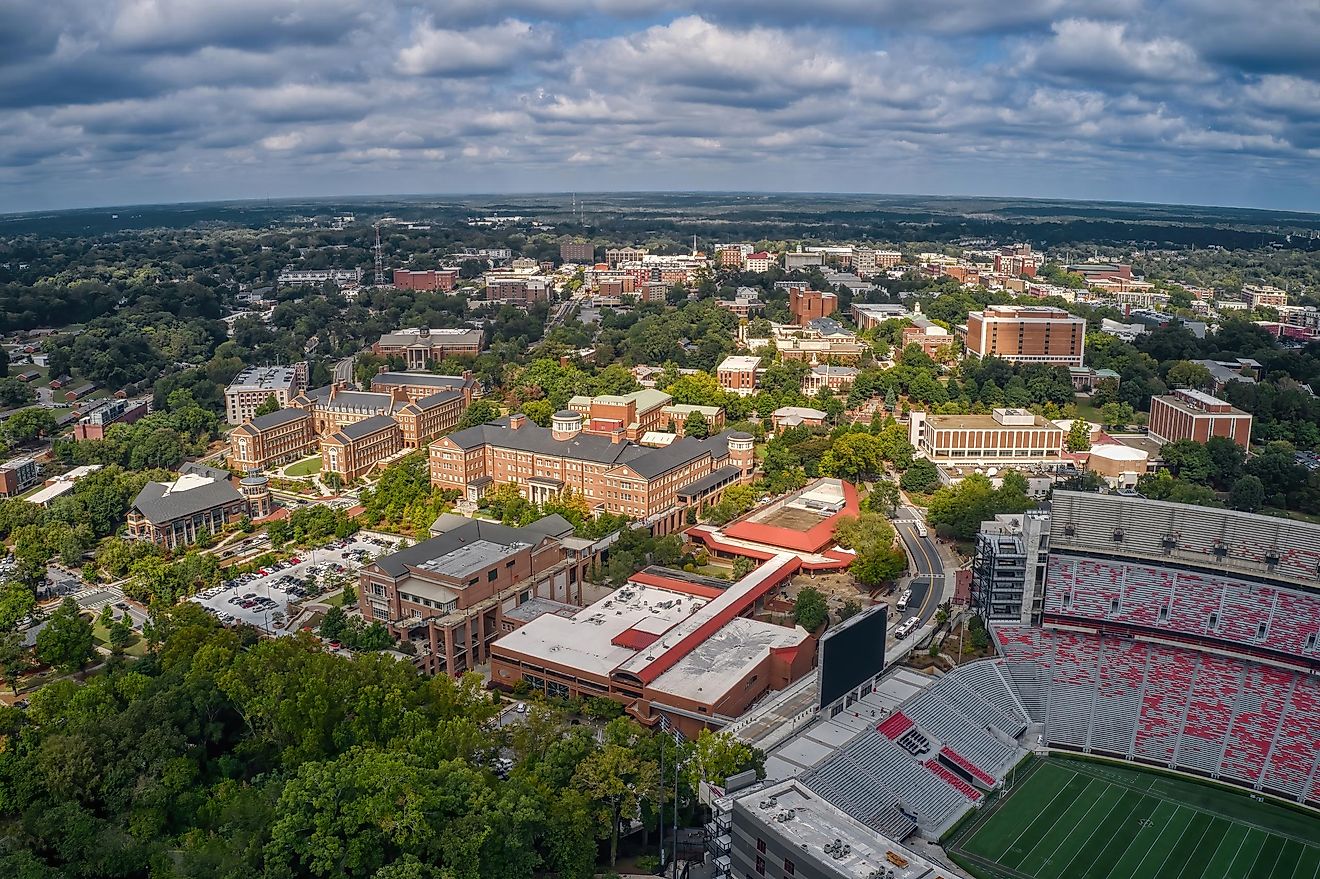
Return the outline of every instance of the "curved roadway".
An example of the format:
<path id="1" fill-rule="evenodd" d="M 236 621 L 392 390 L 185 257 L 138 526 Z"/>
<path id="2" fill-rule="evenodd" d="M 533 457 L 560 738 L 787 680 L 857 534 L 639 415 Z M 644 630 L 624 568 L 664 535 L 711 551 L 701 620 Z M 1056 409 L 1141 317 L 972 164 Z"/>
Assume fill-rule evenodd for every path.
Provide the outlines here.
<path id="1" fill-rule="evenodd" d="M 924 521 L 921 511 L 905 505 L 899 507 L 895 518 L 905 521 L 894 523 L 895 529 L 903 543 L 910 562 L 911 579 L 907 586 L 913 592 L 913 601 L 902 617 L 916 615 L 924 626 L 934 615 L 940 603 L 944 582 L 945 566 L 937 547 L 930 538 L 919 536 L 916 525 L 907 523 Z"/>

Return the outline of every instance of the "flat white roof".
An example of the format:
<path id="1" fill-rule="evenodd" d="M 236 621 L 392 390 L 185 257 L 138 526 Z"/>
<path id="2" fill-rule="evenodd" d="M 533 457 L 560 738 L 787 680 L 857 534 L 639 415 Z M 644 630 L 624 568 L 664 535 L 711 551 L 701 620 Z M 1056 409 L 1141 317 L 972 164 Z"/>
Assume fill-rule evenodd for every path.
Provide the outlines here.
<path id="1" fill-rule="evenodd" d="M 705 599 L 655 587 L 630 584 L 615 591 L 569 618 L 552 615 L 544 615 L 498 640 L 496 645 L 548 662 L 563 665 L 604 676 L 638 654 L 635 649 L 611 644 L 612 640 L 624 631 L 636 627 L 655 634 L 657 628 L 665 632 L 706 604 Z"/>
<path id="2" fill-rule="evenodd" d="M 760 362 L 760 358 L 756 356 L 730 356 L 725 358 L 719 365 L 718 369 L 723 370 L 748 370 L 757 368 Z"/>
<path id="3" fill-rule="evenodd" d="M 800 645 L 808 636 L 805 630 L 739 617 L 723 627 L 650 684 L 652 689 L 682 698 L 713 703 L 719 700 L 769 654 L 770 649 Z"/>

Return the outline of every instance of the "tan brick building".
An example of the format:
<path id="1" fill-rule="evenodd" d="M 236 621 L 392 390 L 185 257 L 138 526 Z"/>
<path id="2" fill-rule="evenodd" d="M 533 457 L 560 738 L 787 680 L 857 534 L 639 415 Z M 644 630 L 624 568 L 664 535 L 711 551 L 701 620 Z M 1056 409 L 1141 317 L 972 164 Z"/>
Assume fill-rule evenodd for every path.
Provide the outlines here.
<path id="1" fill-rule="evenodd" d="M 1067 432 L 1053 423 L 1024 409 L 998 408 L 988 415 L 938 415 L 914 411 L 910 416 L 910 441 L 916 450 L 934 463 L 976 465 L 1061 462 Z"/>
<path id="2" fill-rule="evenodd" d="M 1253 416 L 1224 401 L 1198 390 L 1176 389 L 1170 395 L 1152 397 L 1148 427 L 1150 437 L 1163 443 L 1186 440 L 1204 443 L 1212 437 L 1227 437 L 1246 450 L 1249 446 Z"/>
<path id="3" fill-rule="evenodd" d="M 965 343 L 967 353 L 978 358 L 995 357 L 1017 363 L 1043 363 L 1067 366 L 1083 366 L 1086 320 L 1058 308 L 1049 306 L 991 305 L 982 311 L 969 313 L 966 326 Z"/>
<path id="4" fill-rule="evenodd" d="M 238 426 L 229 435 L 230 446 L 229 463 L 232 468 L 243 471 L 260 470 L 280 466 L 310 454 L 316 449 L 317 436 L 313 429 L 313 416 L 302 408 L 290 407 L 251 419 Z"/>
<path id="5" fill-rule="evenodd" d="M 225 390 L 227 423 L 236 425 L 254 416 L 257 409 L 273 396 L 281 407 L 288 407 L 292 400 L 305 390 L 307 381 L 306 365 L 300 362 L 291 366 L 251 367 L 238 374 Z"/>
<path id="6" fill-rule="evenodd" d="M 568 488 L 584 499 L 591 510 L 622 514 L 647 524 L 660 534 L 680 528 L 684 508 L 702 503 L 731 484 L 749 479 L 754 466 L 752 435 L 732 431 L 702 441 L 688 436 L 658 449 L 631 444 L 620 430 L 607 437 L 582 432 L 582 414 L 563 410 L 555 414 L 552 429 L 540 428 L 520 413 L 450 434 L 430 444 L 431 483 L 462 492 L 471 500 L 478 500 L 496 485 L 513 482 L 528 499 L 539 504 Z"/>
<path id="7" fill-rule="evenodd" d="M 349 424 L 321 438 L 322 473 L 337 473 L 346 483 L 367 474 L 379 463 L 403 450 L 403 439 L 399 424 L 389 415 L 380 415 Z"/>

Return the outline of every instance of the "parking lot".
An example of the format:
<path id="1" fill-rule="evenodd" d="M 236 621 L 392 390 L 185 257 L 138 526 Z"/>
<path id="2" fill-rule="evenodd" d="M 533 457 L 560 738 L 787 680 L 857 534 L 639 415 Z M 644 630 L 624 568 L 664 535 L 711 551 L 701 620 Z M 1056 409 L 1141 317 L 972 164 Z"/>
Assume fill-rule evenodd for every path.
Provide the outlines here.
<path id="1" fill-rule="evenodd" d="M 329 545 L 299 553 L 289 560 L 256 573 L 245 575 L 224 585 L 195 595 L 191 599 L 212 611 L 226 624 L 244 622 L 275 636 L 291 634 L 293 630 L 286 622 L 297 614 L 297 605 L 328 591 L 324 581 L 327 575 L 349 578 L 356 585 L 356 574 L 363 565 L 384 552 L 393 550 L 399 540 L 388 541 L 364 535 L 356 535 Z"/>

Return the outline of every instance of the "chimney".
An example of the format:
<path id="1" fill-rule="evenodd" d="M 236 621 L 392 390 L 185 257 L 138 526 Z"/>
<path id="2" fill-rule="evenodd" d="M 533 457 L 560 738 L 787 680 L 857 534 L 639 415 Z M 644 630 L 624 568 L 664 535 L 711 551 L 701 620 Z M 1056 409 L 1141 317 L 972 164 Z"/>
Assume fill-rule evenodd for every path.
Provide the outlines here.
<path id="1" fill-rule="evenodd" d="M 624 441 L 625 431 L 623 428 L 618 428 L 611 432 L 610 436 L 612 444 L 618 444 Z"/>
<path id="2" fill-rule="evenodd" d="M 461 376 L 465 381 L 469 381 L 473 379 L 473 374 L 470 369 L 466 369 L 462 371 Z"/>
<path id="3" fill-rule="evenodd" d="M 526 420 L 526 415 L 523 413 L 515 413 L 509 417 L 509 428 L 515 430 L 521 429 L 524 425 Z"/>

